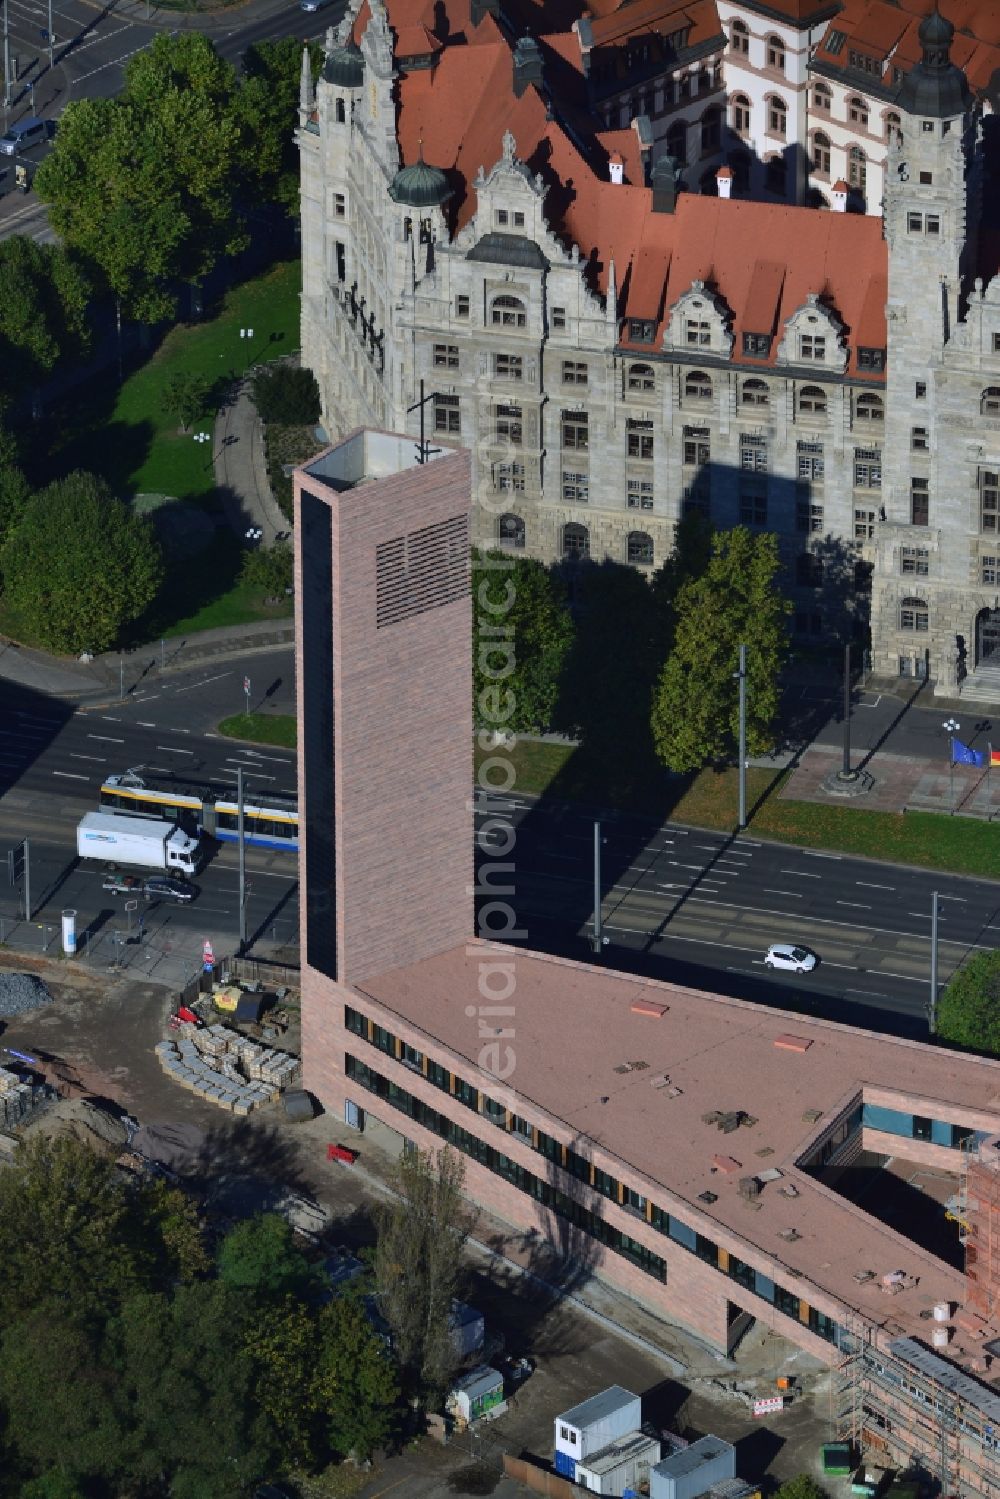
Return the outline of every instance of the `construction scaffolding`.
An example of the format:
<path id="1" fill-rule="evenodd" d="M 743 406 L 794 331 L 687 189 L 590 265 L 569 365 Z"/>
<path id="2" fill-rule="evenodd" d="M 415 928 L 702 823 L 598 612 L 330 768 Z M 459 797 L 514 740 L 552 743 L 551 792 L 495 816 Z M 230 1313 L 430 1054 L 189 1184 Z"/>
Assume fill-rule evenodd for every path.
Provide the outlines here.
<path id="1" fill-rule="evenodd" d="M 973 1144 L 966 1154 L 966 1170 L 961 1205 L 962 1220 L 965 1230 L 966 1272 L 966 1309 L 988 1322 L 1000 1315 L 1000 1138 L 994 1136 Z"/>
<path id="2" fill-rule="evenodd" d="M 943 1495 L 974 1495 L 997 1499 L 1000 1494 L 1000 1396 L 912 1338 L 900 1337 L 879 1348 L 872 1328 L 852 1330 L 847 1357 L 838 1374 L 838 1435 L 851 1441 L 860 1460 L 869 1455 L 875 1462 L 936 1480 Z"/>

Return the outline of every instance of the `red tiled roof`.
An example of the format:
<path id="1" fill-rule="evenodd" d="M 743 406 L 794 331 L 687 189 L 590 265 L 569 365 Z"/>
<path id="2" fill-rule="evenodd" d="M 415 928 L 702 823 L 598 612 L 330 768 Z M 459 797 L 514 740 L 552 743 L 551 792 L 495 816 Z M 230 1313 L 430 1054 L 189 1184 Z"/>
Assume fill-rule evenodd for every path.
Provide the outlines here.
<path id="1" fill-rule="evenodd" d="M 476 28 L 458 29 L 469 0 L 449 0 L 450 31 L 442 28 L 436 0 L 428 0 L 422 15 L 406 14 L 408 31 L 430 30 L 443 45 L 434 68 L 406 73 L 399 79 L 398 141 L 404 166 L 423 159 L 448 173 L 455 193 L 449 206 L 455 233 L 476 213 L 475 177 L 481 167 L 488 172 L 501 157 L 504 131 L 512 132 L 517 156 L 546 186 L 545 214 L 554 233 L 578 247 L 592 287 L 605 295 L 612 257 L 630 316 L 662 320 L 696 278 L 715 289 L 732 310 L 738 349 L 742 333 L 776 330 L 816 292 L 843 321 L 851 348 L 849 372 L 856 371 L 856 346 L 884 347 L 886 250 L 878 218 L 681 193 L 674 214 L 654 213 L 634 130 L 597 133 L 582 111 L 566 116 L 574 128 L 571 136 L 534 85 L 515 97 L 510 45 L 488 14 Z M 610 182 L 607 161 L 616 152 L 625 162 L 627 182 Z M 390 0 L 390 15 L 403 20 L 404 0 Z M 369 13 L 365 0 L 357 26 Z"/>
<path id="2" fill-rule="evenodd" d="M 920 21 L 934 10 L 937 0 L 844 0 L 843 7 L 830 23 L 817 52 L 819 59 L 841 69 L 847 61 L 847 46 L 842 46 L 836 54 L 830 51 L 828 43 L 831 31 L 841 32 L 857 45 L 884 60 L 891 56 L 891 65 L 905 73 L 923 57 L 918 34 Z M 940 12 L 957 28 L 950 54 L 953 61 L 965 71 L 971 86 L 976 93 L 986 92 L 1000 67 L 1000 7 L 995 0 L 940 0 Z M 858 89 L 864 92 L 864 78 L 858 77 Z"/>
<path id="3" fill-rule="evenodd" d="M 591 27 L 595 46 L 609 45 L 638 33 L 652 33 L 668 35 L 686 26 L 690 28 L 688 44 L 692 45 L 718 34 L 722 29 L 714 0 L 632 0 L 632 2 L 610 13 L 592 20 Z"/>

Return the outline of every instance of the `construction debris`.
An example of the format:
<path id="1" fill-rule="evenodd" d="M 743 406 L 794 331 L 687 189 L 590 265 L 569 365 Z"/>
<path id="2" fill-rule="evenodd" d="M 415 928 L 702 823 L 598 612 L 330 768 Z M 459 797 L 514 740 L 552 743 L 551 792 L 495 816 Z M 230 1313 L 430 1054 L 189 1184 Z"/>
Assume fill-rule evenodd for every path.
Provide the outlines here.
<path id="1" fill-rule="evenodd" d="M 12 1069 L 0 1066 L 0 1130 L 11 1133 L 20 1125 L 44 1102 L 52 1096 L 51 1091 L 44 1083 L 31 1081 Z"/>
<path id="2" fill-rule="evenodd" d="M 247 1039 L 220 1023 L 159 1044 L 156 1050 L 161 1066 L 167 1075 L 200 1097 L 242 1117 L 264 1104 L 277 1101 L 283 1090 L 298 1086 L 301 1078 L 301 1064 L 298 1058 Z"/>

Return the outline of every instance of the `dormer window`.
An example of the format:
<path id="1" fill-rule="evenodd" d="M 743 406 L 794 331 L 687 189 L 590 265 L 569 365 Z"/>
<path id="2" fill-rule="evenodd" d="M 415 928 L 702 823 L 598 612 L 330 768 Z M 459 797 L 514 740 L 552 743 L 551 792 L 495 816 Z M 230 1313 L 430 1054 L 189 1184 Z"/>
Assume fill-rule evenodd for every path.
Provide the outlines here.
<path id="1" fill-rule="evenodd" d="M 743 356 L 754 358 L 765 358 L 769 356 L 771 347 L 772 339 L 771 335 L 759 333 L 743 333 Z"/>
<path id="2" fill-rule="evenodd" d="M 654 320 L 633 319 L 629 319 L 629 337 L 631 341 L 642 343 L 653 343 L 656 325 Z"/>
<path id="3" fill-rule="evenodd" d="M 821 361 L 825 359 L 825 339 L 822 335 L 802 334 L 799 339 L 799 356 L 804 361 Z"/>
<path id="4" fill-rule="evenodd" d="M 883 372 L 885 367 L 885 350 L 859 346 L 857 360 L 859 370 L 874 372 Z"/>

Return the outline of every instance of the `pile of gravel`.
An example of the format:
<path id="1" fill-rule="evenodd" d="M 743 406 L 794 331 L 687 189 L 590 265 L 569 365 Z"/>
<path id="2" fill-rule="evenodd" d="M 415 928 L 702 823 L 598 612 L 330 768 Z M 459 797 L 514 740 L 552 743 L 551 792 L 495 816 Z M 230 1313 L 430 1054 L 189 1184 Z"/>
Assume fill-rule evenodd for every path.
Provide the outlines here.
<path id="1" fill-rule="evenodd" d="M 32 1011 L 51 1001 L 53 997 L 44 984 L 37 976 L 29 973 L 4 972 L 0 974 L 0 1016 L 11 1017 Z"/>

